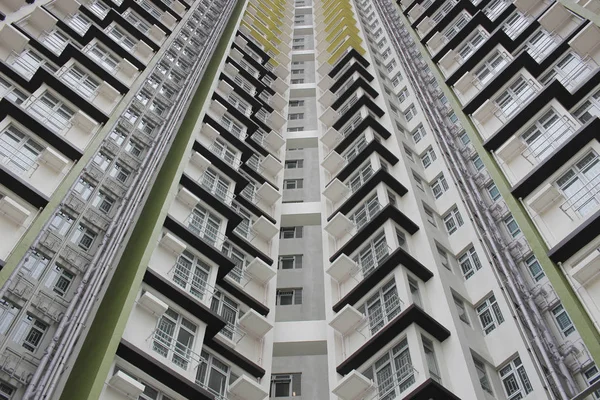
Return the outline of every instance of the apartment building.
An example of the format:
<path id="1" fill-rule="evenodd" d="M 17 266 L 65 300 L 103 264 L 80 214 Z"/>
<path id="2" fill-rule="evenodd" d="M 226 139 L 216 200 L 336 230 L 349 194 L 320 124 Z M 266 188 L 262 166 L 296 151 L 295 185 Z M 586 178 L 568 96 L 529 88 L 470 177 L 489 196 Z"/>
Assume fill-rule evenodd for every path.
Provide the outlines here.
<path id="1" fill-rule="evenodd" d="M 203 399 L 260 400 L 268 398 L 343 399 L 563 399 L 600 397 L 593 384 L 600 379 L 596 288 L 597 195 L 595 133 L 599 129 L 594 51 L 598 41 L 597 3 L 471 1 L 307 0 L 159 0 L 27 1 L 1 0 L 0 28 L 2 103 L 0 182 L 1 287 L 0 399 Z"/>

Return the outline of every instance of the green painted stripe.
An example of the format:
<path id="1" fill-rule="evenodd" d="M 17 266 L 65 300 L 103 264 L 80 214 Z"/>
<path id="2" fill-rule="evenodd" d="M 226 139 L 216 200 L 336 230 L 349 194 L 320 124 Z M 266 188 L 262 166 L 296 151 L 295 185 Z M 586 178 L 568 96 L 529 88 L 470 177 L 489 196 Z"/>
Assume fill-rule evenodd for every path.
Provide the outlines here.
<path id="1" fill-rule="evenodd" d="M 558 266 L 551 261 L 547 255 L 548 248 L 520 201 L 513 196 L 510 190 L 511 187 L 497 163 L 490 153 L 484 149 L 482 138 L 470 119 L 462 110 L 461 104 L 450 87 L 445 84 L 445 80 L 437 65 L 431 60 L 428 50 L 420 41 L 419 37 L 399 8 L 399 14 L 406 28 L 419 48 L 436 79 L 469 137 L 475 149 L 479 155 L 515 219 L 558 296 L 573 322 L 596 364 L 600 366 L 600 334 L 582 305 L 569 282 Z"/>
<path id="2" fill-rule="evenodd" d="M 175 196 L 178 180 L 187 162 L 187 156 L 193 143 L 193 130 L 200 115 L 221 62 L 229 45 L 231 36 L 238 23 L 245 1 L 238 1 L 199 86 L 194 96 L 181 126 L 158 175 L 124 252 L 104 297 L 61 396 L 63 400 L 90 400 L 98 398 L 102 390 L 117 348 L 136 297 L 148 262 L 158 241 L 163 221 L 167 213 L 170 200 Z"/>

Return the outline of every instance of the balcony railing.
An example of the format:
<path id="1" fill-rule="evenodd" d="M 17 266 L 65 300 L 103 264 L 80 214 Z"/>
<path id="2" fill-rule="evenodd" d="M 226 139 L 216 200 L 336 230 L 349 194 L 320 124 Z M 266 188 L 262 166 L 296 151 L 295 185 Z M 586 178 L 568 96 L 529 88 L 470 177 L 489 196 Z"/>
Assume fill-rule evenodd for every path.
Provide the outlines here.
<path id="1" fill-rule="evenodd" d="M 362 397 L 361 400 L 384 400 L 399 399 L 401 394 L 416 382 L 416 376 L 418 372 L 409 361 L 406 364 L 401 366 L 399 371 L 377 383 L 377 390 L 373 393 L 365 397 Z"/>
<path id="2" fill-rule="evenodd" d="M 361 177 L 360 182 L 353 185 L 352 185 L 349 181 L 347 185 L 350 191 L 349 197 L 350 196 L 357 192 L 368 180 L 371 176 L 375 174 L 375 170 L 370 165 L 369 168 L 365 169 L 366 170 L 361 171 Z"/>
<path id="3" fill-rule="evenodd" d="M 56 54 L 61 54 L 62 52 L 71 41 L 64 41 L 57 38 L 54 34 L 54 32 L 50 32 L 44 31 L 38 40 L 47 47 L 51 51 Z"/>
<path id="4" fill-rule="evenodd" d="M 50 110 L 39 103 L 38 98 L 32 97 L 33 102 L 26 109 L 33 117 L 56 133 L 63 133 L 73 126 L 73 115 L 67 119 L 58 116 L 63 114 L 54 109 Z"/>
<path id="5" fill-rule="evenodd" d="M 531 79 L 527 79 L 527 87 L 523 88 L 521 92 L 517 95 L 512 94 L 508 100 L 502 102 L 502 107 L 498 103 L 498 98 L 494 101 L 496 109 L 493 114 L 500 122 L 507 122 L 512 117 L 519 112 L 538 91 L 538 84 Z"/>
<path id="6" fill-rule="evenodd" d="M 379 202 L 377 198 L 375 198 L 364 204 L 359 211 L 358 211 L 350 218 L 354 223 L 356 225 L 356 229 L 359 230 L 376 216 L 384 208 Z"/>
<path id="7" fill-rule="evenodd" d="M 230 165 L 235 170 L 239 169 L 241 162 L 239 159 L 230 156 L 226 153 L 224 152 L 222 147 L 214 144 L 210 146 L 209 150 L 219 158 L 223 160 L 226 164 Z"/>
<path id="8" fill-rule="evenodd" d="M 205 224 L 205 220 L 200 216 L 193 211 L 192 211 L 185 220 L 184 222 L 193 233 L 199 238 L 211 246 L 220 251 L 220 245 L 225 242 L 226 236 L 221 233 L 216 229 Z"/>
<path id="9" fill-rule="evenodd" d="M 205 360 L 201 355 L 195 352 L 188 346 L 179 342 L 172 334 L 156 328 L 146 340 L 149 344 L 150 348 L 155 352 L 166 358 L 169 358 L 172 363 L 185 370 L 188 370 L 191 364 L 195 367 Z"/>
<path id="10" fill-rule="evenodd" d="M 561 42 L 561 37 L 554 33 L 550 33 L 552 34 L 547 35 L 538 42 L 533 44 L 528 42 L 526 45 L 527 52 L 538 62 L 539 62 L 555 47 Z"/>
<path id="11" fill-rule="evenodd" d="M 25 153 L 20 149 L 13 146 L 6 141 L 4 141 L 0 148 L 0 163 L 6 165 L 10 170 L 19 175 L 25 177 L 31 177 L 39 166 L 38 160 L 39 154 L 35 154 L 32 152 Z"/>
<path id="12" fill-rule="evenodd" d="M 556 79 L 563 84 L 567 90 L 571 91 L 575 88 L 590 75 L 592 71 L 598 69 L 598 65 L 592 57 L 588 56 L 580 60 L 578 64 L 569 71 L 565 71 L 557 67 L 553 70 L 556 72 Z"/>
<path id="13" fill-rule="evenodd" d="M 508 37 L 514 40 L 531 22 L 534 18 L 520 14 L 518 20 L 517 20 L 510 24 L 505 23 L 502 28 Z"/>
<path id="14" fill-rule="evenodd" d="M 568 199 L 567 199 L 560 205 L 560 209 L 571 219 L 579 219 L 583 218 L 598 208 L 600 201 L 600 176 L 596 176 L 589 182 L 584 185 L 574 193 L 570 194 Z"/>
<path id="15" fill-rule="evenodd" d="M 225 204 L 230 205 L 236 196 L 228 190 L 218 185 L 212 185 L 207 182 L 205 178 L 209 173 L 205 172 L 201 175 L 195 180 L 200 186 L 220 200 Z M 214 176 L 210 176 L 209 179 L 215 179 Z"/>
<path id="16" fill-rule="evenodd" d="M 526 149 L 522 151 L 521 155 L 533 165 L 537 165 L 542 160 L 548 157 L 554 150 L 562 145 L 577 129 L 575 124 L 568 117 L 564 116 L 558 119 L 548 127 L 544 127 L 545 131 L 537 138 L 530 143 Z"/>
<path id="17" fill-rule="evenodd" d="M 372 313 L 357 327 L 356 331 L 362 335 L 367 340 L 373 336 L 378 332 L 394 318 L 399 315 L 403 307 L 403 302 L 398 296 L 394 296 L 385 300 L 383 304 L 375 311 L 369 311 Z"/>

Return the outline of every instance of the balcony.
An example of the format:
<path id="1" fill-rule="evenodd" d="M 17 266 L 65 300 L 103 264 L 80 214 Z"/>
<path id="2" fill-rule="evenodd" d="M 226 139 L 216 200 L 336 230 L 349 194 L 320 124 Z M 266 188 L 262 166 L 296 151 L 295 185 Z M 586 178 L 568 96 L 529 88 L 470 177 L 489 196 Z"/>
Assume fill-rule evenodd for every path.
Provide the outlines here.
<path id="1" fill-rule="evenodd" d="M 551 111 L 543 114 L 541 121 L 537 121 L 524 131 L 525 133 L 514 135 L 495 152 L 496 159 L 510 182 L 514 184 L 518 182 L 526 176 L 540 164 L 571 138 L 580 127 L 578 122 L 568 115 L 559 115 Z"/>
<path id="2" fill-rule="evenodd" d="M 536 95 L 542 88 L 540 84 L 534 79 L 525 77 L 521 77 L 506 86 L 503 91 L 499 91 L 500 95 L 496 96 L 492 99 L 488 100 L 473 113 L 471 117 L 474 123 L 483 137 L 488 139 L 524 108 Z"/>
<path id="3" fill-rule="evenodd" d="M 572 277 L 580 284 L 584 286 L 592 284 L 595 277 L 597 277 L 600 272 L 600 252 L 598 249 L 594 249 L 590 254 L 574 266 L 569 272 Z"/>
<path id="4" fill-rule="evenodd" d="M 79 109 L 70 115 L 71 109 L 61 101 L 48 92 L 42 94 L 35 96 L 30 96 L 20 107 L 39 122 L 53 132 L 61 136 L 80 149 L 85 149 L 99 127 L 98 123 Z M 58 100 L 53 108 L 47 104 L 52 100 Z"/>

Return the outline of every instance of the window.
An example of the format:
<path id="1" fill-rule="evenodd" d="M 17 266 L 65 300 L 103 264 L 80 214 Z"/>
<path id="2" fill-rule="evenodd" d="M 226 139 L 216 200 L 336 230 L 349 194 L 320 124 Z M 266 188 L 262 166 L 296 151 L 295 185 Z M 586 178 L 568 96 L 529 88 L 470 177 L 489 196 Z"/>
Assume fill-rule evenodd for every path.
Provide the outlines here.
<path id="1" fill-rule="evenodd" d="M 290 374 L 275 374 L 271 376 L 271 384 L 270 393 L 269 397 L 292 397 L 301 396 L 301 373 L 292 373 Z"/>
<path id="2" fill-rule="evenodd" d="M 519 357 L 517 357 L 498 371 L 508 400 L 513 400 L 520 399 L 524 397 L 533 390 L 523 365 Z"/>
<path id="3" fill-rule="evenodd" d="M 401 312 L 401 302 L 399 298 L 394 279 L 384 285 L 379 291 L 368 299 L 362 306 L 358 307 L 358 310 L 368 318 L 369 326 L 371 335 L 373 335 L 382 328 Z"/>
<path id="4" fill-rule="evenodd" d="M 11 302 L 3 298 L 0 302 L 0 334 L 4 335 L 8 332 L 18 314 L 20 309 L 15 305 Z"/>
<path id="5" fill-rule="evenodd" d="M 436 244 L 436 248 L 440 259 L 440 261 L 444 267 L 450 271 L 452 271 L 452 270 L 449 258 L 446 250 L 441 247 L 441 246 Z"/>
<path id="6" fill-rule="evenodd" d="M 278 269 L 286 270 L 291 269 L 302 269 L 303 255 L 286 255 L 279 257 Z"/>
<path id="7" fill-rule="evenodd" d="M 289 103 L 289 107 L 299 107 L 304 106 L 305 101 L 303 100 L 290 100 Z"/>
<path id="8" fill-rule="evenodd" d="M 481 361 L 477 359 L 473 358 L 474 365 L 477 372 L 482 389 L 492 395 L 493 395 L 493 393 L 489 379 L 486 371 L 486 367 L 484 363 Z"/>
<path id="9" fill-rule="evenodd" d="M 178 258 L 174 268 L 172 279 L 177 285 L 200 299 L 203 299 L 206 292 L 206 287 L 210 271 L 210 266 L 190 252 L 185 249 Z"/>
<path id="10" fill-rule="evenodd" d="M 120 371 L 124 373 L 129 377 L 143 384 L 145 388 L 141 395 L 139 396 L 138 400 L 171 400 L 171 398 L 166 396 L 166 395 L 153 387 L 146 382 L 138 378 L 133 374 L 125 370 L 116 364 L 113 370 L 113 375 Z"/>
<path id="11" fill-rule="evenodd" d="M 21 343 L 22 347 L 32 352 L 35 352 L 42 341 L 46 331 L 47 331 L 48 325 L 29 314 L 26 314 L 21 321 L 19 327 L 16 327 L 15 342 Z"/>
<path id="12" fill-rule="evenodd" d="M 302 226 L 299 226 L 295 227 L 282 227 L 280 230 L 280 237 L 281 239 L 285 239 L 302 238 L 303 236 L 303 228 Z"/>
<path id="13" fill-rule="evenodd" d="M 70 86 L 85 97 L 89 99 L 93 99 L 100 84 L 100 83 L 95 77 L 76 65 L 73 65 L 67 72 L 62 75 L 62 79 Z"/>
<path id="14" fill-rule="evenodd" d="M 583 372 L 583 375 L 586 379 L 589 386 L 590 386 L 594 383 L 600 379 L 600 374 L 598 368 L 594 365 Z M 594 392 L 594 396 L 596 399 L 600 399 L 600 389 Z"/>
<path id="15" fill-rule="evenodd" d="M 518 236 L 521 232 L 521 231 L 513 216 L 511 215 L 510 215 L 504 219 L 504 223 L 510 235 L 514 238 Z"/>
<path id="16" fill-rule="evenodd" d="M 304 130 L 304 127 L 288 127 L 287 130 L 287 132 L 300 132 Z"/>
<path id="17" fill-rule="evenodd" d="M 286 160 L 284 165 L 285 169 L 292 169 L 303 168 L 303 160 L 301 159 L 297 160 Z"/>
<path id="18" fill-rule="evenodd" d="M 113 204 L 114 204 L 115 200 L 103 192 L 100 191 L 93 200 L 92 205 L 102 211 L 103 213 L 108 214 L 112 208 Z"/>
<path id="19" fill-rule="evenodd" d="M 291 84 L 301 84 L 305 83 L 305 79 L 303 78 L 297 78 L 295 79 L 291 79 Z M 303 114 L 299 114 L 297 115 L 302 115 L 298 118 L 292 118 L 290 115 L 290 119 L 303 119 Z"/>
<path id="20" fill-rule="evenodd" d="M 570 318 L 562 305 L 562 304 L 557 306 L 552 309 L 552 313 L 554 317 L 559 328 L 565 337 L 569 335 L 575 331 L 575 328 Z"/>
<path id="21" fill-rule="evenodd" d="M 305 69 L 292 69 L 291 71 L 292 75 L 295 75 L 304 74 Z"/>
<path id="22" fill-rule="evenodd" d="M 31 251 L 25 259 L 23 264 L 20 270 L 35 279 L 39 279 L 49 262 L 49 258 L 42 254 L 36 251 Z M 0 334 L 2 334 L 1 329 Z"/>
<path id="23" fill-rule="evenodd" d="M 513 116 L 529 98 L 533 96 L 535 92 L 535 90 L 530 82 L 521 76 L 498 96 L 494 102 L 495 102 L 502 115 L 500 118 L 507 119 Z"/>
<path id="24" fill-rule="evenodd" d="M 480 304 L 476 309 L 483 330 L 487 335 L 494 330 L 497 326 L 504 322 L 504 319 L 501 312 L 494 295 L 491 295 Z"/>
<path id="25" fill-rule="evenodd" d="M 115 164 L 109 175 L 114 178 L 118 181 L 122 183 L 126 182 L 131 172 L 124 167 L 119 164 Z"/>
<path id="26" fill-rule="evenodd" d="M 291 120 L 297 120 L 304 119 L 304 113 L 291 113 L 289 114 L 288 115 L 288 119 Z"/>
<path id="27" fill-rule="evenodd" d="M 413 173 L 413 177 L 415 181 L 416 186 L 422 191 L 425 192 L 422 180 L 414 171 Z"/>
<path id="28" fill-rule="evenodd" d="M 183 369 L 187 370 L 191 360 L 193 348 L 197 327 L 194 323 L 183 317 L 169 307 L 158 321 L 157 329 L 154 331 L 152 347 L 154 351 L 162 356 L 171 360 L 174 364 Z"/>
<path id="29" fill-rule="evenodd" d="M 62 211 L 58 211 L 54 216 L 50 222 L 50 226 L 54 232 L 59 235 L 64 236 L 68 232 L 74 221 L 72 217 Z"/>
<path id="30" fill-rule="evenodd" d="M 465 146 L 470 143 L 470 139 L 466 132 L 464 132 L 459 138 L 460 142 Z"/>
<path id="31" fill-rule="evenodd" d="M 101 67 L 112 73 L 115 72 L 120 60 L 112 54 L 109 50 L 102 46 L 98 43 L 94 43 L 87 53 L 89 57 L 93 59 L 99 63 Z"/>
<path id="32" fill-rule="evenodd" d="M 393 77 L 391 81 L 394 87 L 398 86 L 403 79 L 403 77 L 400 73 Z"/>
<path id="33" fill-rule="evenodd" d="M 542 279 L 545 275 L 542 268 L 534 255 L 532 255 L 525 259 L 525 264 L 530 272 L 532 277 L 536 282 Z"/>
<path id="34" fill-rule="evenodd" d="M 142 153 L 144 149 L 144 146 L 134 141 L 130 140 L 125 147 L 125 151 L 129 153 L 134 157 L 139 158 Z"/>
<path id="35" fill-rule="evenodd" d="M 449 234 L 452 235 L 457 229 L 463 225 L 463 220 L 461 215 L 456 206 L 448 213 L 444 217 L 444 223 Z"/>
<path id="36" fill-rule="evenodd" d="M 413 139 L 415 143 L 417 143 L 423 139 L 426 135 L 426 132 L 422 124 L 419 124 L 418 126 L 412 134 Z"/>
<path id="37" fill-rule="evenodd" d="M 107 33 L 110 37 L 114 39 L 116 43 L 120 45 L 128 51 L 133 52 L 135 48 L 137 40 L 132 37 L 128 34 L 121 28 L 113 24 L 112 28 Z"/>
<path id="38" fill-rule="evenodd" d="M 200 185 L 210 193 L 215 195 L 219 199 L 224 202 L 228 202 L 229 194 L 230 181 L 217 172 L 213 168 L 208 168 L 202 175 Z"/>
<path id="39" fill-rule="evenodd" d="M 487 191 L 492 201 L 496 201 L 501 198 L 501 195 L 497 187 L 494 183 L 490 183 L 486 188 Z"/>
<path id="40" fill-rule="evenodd" d="M 411 104 L 404 113 L 405 117 L 406 120 L 409 121 L 416 115 L 416 109 L 414 105 L 412 104 Z"/>
<path id="41" fill-rule="evenodd" d="M 418 282 L 410 276 L 407 277 L 410 293 L 413 303 L 420 307 L 423 307 L 422 304 Z"/>
<path id="42" fill-rule="evenodd" d="M 68 291 L 75 276 L 75 275 L 68 271 L 62 267 L 56 265 L 53 269 L 48 275 L 46 282 L 46 287 L 52 287 L 52 291 L 63 298 Z"/>
<path id="43" fill-rule="evenodd" d="M 479 156 L 477 155 L 471 159 L 471 162 L 476 170 L 478 170 L 478 171 L 484 168 L 484 166 L 483 162 Z"/>
<path id="44" fill-rule="evenodd" d="M 459 257 L 459 264 L 464 277 L 468 279 L 475 274 L 476 271 L 482 268 L 480 261 L 476 252 L 472 245 L 468 250 Z"/>
<path id="45" fill-rule="evenodd" d="M 556 181 L 557 185 L 564 195 L 567 200 L 561 208 L 566 212 L 570 209 L 584 216 L 585 216 L 596 210 L 600 200 L 598 193 L 595 189 L 600 182 L 600 161 L 596 153 L 593 151 L 586 155 Z"/>
<path id="46" fill-rule="evenodd" d="M 408 159 L 413 162 L 414 162 L 414 158 L 413 153 L 405 144 L 404 146 L 404 150 Z"/>
<path id="47" fill-rule="evenodd" d="M 10 170 L 18 174 L 22 174 L 31 170 L 37 166 L 37 160 L 44 148 L 28 136 L 17 129 L 10 124 L 4 131 L 0 133 L 0 163 L 7 165 Z"/>
<path id="48" fill-rule="evenodd" d="M 80 224 L 79 224 L 77 228 L 73 234 L 71 238 L 71 242 L 75 243 L 82 249 L 86 251 L 90 249 L 97 235 L 94 231 Z"/>
<path id="49" fill-rule="evenodd" d="M 98 152 L 94 157 L 93 161 L 95 165 L 103 171 L 105 172 L 112 160 L 109 156 L 102 152 Z"/>
<path id="50" fill-rule="evenodd" d="M 421 156 L 421 162 L 423 163 L 423 167 L 426 168 L 430 166 L 432 162 L 434 162 L 437 158 L 437 157 L 434 152 L 432 147 L 429 147 Z"/>
<path id="51" fill-rule="evenodd" d="M 188 227 L 197 236 L 208 242 L 214 246 L 217 240 L 221 223 L 221 219 L 215 214 L 206 209 L 198 203 L 190 215 Z"/>
<path id="52" fill-rule="evenodd" d="M 9 385 L 3 382 L 0 382 L 0 400 L 11 400 L 12 397 L 16 390 L 16 389 Z"/>
<path id="53" fill-rule="evenodd" d="M 281 306 L 290 305 L 298 305 L 302 304 L 302 288 L 293 288 L 291 289 L 277 289 L 276 296 L 276 304 Z"/>
<path id="54" fill-rule="evenodd" d="M 383 231 L 376 235 L 357 252 L 352 259 L 361 269 L 363 276 L 365 276 L 378 266 L 389 254 L 389 248 L 387 244 L 384 231 Z"/>
<path id="55" fill-rule="evenodd" d="M 374 381 L 377 388 L 378 396 L 375 398 L 384 399 L 389 399 L 400 398 L 400 394 L 406 391 L 415 381 L 414 370 L 409 351 L 407 339 L 403 339 L 400 343 L 392 348 L 393 349 L 380 358 L 363 373 L 364 376 Z"/>
<path id="56" fill-rule="evenodd" d="M 119 146 L 121 146 L 124 142 L 126 138 L 127 134 L 121 127 L 117 126 L 114 130 L 110 132 L 109 137 L 113 142 Z"/>
<path id="57" fill-rule="evenodd" d="M 463 301 L 453 294 L 453 300 L 457 309 L 459 317 L 462 321 L 468 325 L 470 325 L 470 323 L 466 309 Z"/>
<path id="58" fill-rule="evenodd" d="M 211 300 L 211 304 L 210 308 L 227 322 L 227 325 L 219 333 L 233 341 L 238 319 L 239 309 L 239 304 L 234 301 L 220 291 L 216 291 Z"/>
<path id="59" fill-rule="evenodd" d="M 433 211 L 428 207 L 424 204 L 423 205 L 424 211 L 426 215 L 427 219 L 428 222 L 435 227 L 437 227 L 437 225 L 434 211 Z"/>
<path id="60" fill-rule="evenodd" d="M 83 200 L 88 200 L 95 187 L 89 182 L 85 180 L 80 178 L 73 188 L 73 191 L 79 195 Z"/>
<path id="61" fill-rule="evenodd" d="M 429 339 L 421 335 L 422 343 L 426 361 L 431 378 L 437 382 L 441 384 L 441 378 L 439 369 L 435 355 L 433 342 Z"/>
<path id="62" fill-rule="evenodd" d="M 434 180 L 431 185 L 431 189 L 433 194 L 436 199 L 440 198 L 445 192 L 449 190 L 449 187 L 447 182 L 443 174 L 443 172 L 439 177 Z"/>
<path id="63" fill-rule="evenodd" d="M 303 179 L 285 179 L 283 185 L 284 189 L 299 189 L 303 188 Z"/>

